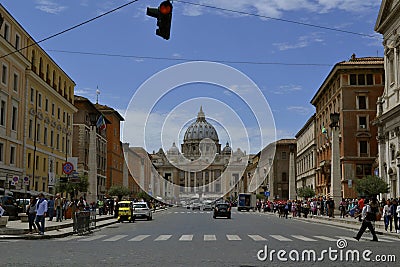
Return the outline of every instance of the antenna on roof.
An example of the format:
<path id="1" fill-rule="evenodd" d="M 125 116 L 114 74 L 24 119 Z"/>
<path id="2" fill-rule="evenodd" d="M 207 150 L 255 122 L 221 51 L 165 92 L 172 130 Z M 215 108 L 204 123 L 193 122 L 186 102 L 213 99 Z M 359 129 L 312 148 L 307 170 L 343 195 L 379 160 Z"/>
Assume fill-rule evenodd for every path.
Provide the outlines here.
<path id="1" fill-rule="evenodd" d="M 99 91 L 98 87 L 97 85 L 96 96 L 96 104 L 98 104 L 98 100 L 100 93 L 100 89 Z"/>

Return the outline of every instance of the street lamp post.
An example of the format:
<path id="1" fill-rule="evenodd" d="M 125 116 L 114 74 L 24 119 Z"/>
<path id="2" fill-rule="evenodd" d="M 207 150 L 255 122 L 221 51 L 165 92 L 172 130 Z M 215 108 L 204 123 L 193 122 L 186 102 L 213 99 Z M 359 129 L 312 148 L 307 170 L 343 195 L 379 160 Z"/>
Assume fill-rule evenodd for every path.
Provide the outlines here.
<path id="1" fill-rule="evenodd" d="M 295 167 L 295 153 L 296 145 L 294 144 L 289 144 L 289 199 L 292 200 L 296 198 L 296 186 Z"/>
<path id="2" fill-rule="evenodd" d="M 330 126 L 332 131 L 332 137 L 331 144 L 332 148 L 331 157 L 331 179 L 330 196 L 334 201 L 335 205 L 338 205 L 341 200 L 341 184 L 340 161 L 340 157 L 339 134 L 339 127 L 340 113 L 331 113 L 330 116 L 331 122 Z M 335 211 L 339 211 L 336 208 Z"/>
<path id="3" fill-rule="evenodd" d="M 96 142 L 97 134 L 96 127 L 97 117 L 98 113 L 90 113 L 89 115 L 90 123 L 89 146 L 89 154 L 88 161 L 89 170 L 88 174 L 89 186 L 88 199 L 89 203 L 96 202 L 97 200 L 97 158 L 96 160 L 97 153 Z"/>

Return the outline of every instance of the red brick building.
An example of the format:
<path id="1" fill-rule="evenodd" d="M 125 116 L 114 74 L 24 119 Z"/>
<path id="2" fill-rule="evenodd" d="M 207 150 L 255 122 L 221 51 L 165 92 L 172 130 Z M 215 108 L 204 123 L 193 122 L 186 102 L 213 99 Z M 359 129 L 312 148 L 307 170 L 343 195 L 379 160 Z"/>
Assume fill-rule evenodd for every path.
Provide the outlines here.
<path id="1" fill-rule="evenodd" d="M 377 57 L 370 57 L 358 58 L 353 54 L 350 60 L 337 63 L 333 68 L 310 102 L 316 107 L 316 122 L 317 132 L 316 136 L 317 158 L 316 191 L 317 195 L 324 196 L 330 192 L 331 152 L 331 141 L 330 114 L 339 112 L 340 116 L 339 126 L 340 130 L 339 140 L 340 144 L 340 167 L 341 178 L 342 197 L 357 197 L 354 187 L 358 179 L 362 178 L 367 175 L 372 175 L 374 166 L 378 152 L 377 139 L 377 128 L 370 123 L 376 118 L 376 105 L 378 97 L 382 95 L 384 84 L 384 69 L 383 58 Z"/>
<path id="2" fill-rule="evenodd" d="M 121 121 L 124 121 L 124 119 L 117 111 L 112 108 L 105 105 L 95 104 L 96 108 L 101 112 L 110 123 L 106 125 L 107 147 L 107 169 L 106 190 L 108 190 L 111 186 L 116 185 L 124 186 L 128 187 L 127 181 L 124 182 L 123 176 L 124 160 L 124 155 L 121 141 L 120 140 L 120 127 Z"/>

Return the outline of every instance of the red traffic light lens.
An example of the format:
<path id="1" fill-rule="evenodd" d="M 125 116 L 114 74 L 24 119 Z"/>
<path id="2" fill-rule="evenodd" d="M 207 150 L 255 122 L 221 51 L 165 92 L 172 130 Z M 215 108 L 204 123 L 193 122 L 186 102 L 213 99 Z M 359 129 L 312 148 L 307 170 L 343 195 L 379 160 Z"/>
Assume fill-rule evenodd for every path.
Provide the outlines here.
<path id="1" fill-rule="evenodd" d="M 159 7 L 159 10 L 161 14 L 166 15 L 170 14 L 172 11 L 172 5 L 169 1 L 165 1 L 161 3 Z"/>

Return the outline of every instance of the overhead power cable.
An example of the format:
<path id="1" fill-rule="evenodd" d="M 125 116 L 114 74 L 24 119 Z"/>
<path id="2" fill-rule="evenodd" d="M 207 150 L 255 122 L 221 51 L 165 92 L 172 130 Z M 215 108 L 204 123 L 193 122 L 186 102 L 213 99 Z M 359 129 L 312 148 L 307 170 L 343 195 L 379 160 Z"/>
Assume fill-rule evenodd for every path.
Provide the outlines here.
<path id="1" fill-rule="evenodd" d="M 77 54 L 81 55 L 100 56 L 113 57 L 128 58 L 143 59 L 158 60 L 181 61 L 208 61 L 221 63 L 234 64 L 240 64 L 263 65 L 273 65 L 296 66 L 327 66 L 331 67 L 333 64 L 313 63 L 296 63 L 274 62 L 248 61 L 221 60 L 209 59 L 182 58 L 170 57 L 160 57 L 150 56 L 128 55 L 118 54 L 102 53 L 75 51 L 61 50 L 49 49 L 48 51 L 60 53 Z"/>
<path id="2" fill-rule="evenodd" d="M 230 9 L 214 6 L 203 4 L 190 2 L 182 0 L 174 0 L 174 2 L 178 2 L 190 5 L 198 6 L 228 12 L 239 14 L 243 15 L 252 16 L 268 19 L 273 20 L 289 23 L 296 24 L 304 26 L 317 28 L 327 30 L 339 32 L 349 34 L 372 38 L 377 39 L 381 39 L 383 38 L 375 35 L 367 34 L 351 31 L 339 29 L 331 27 L 302 22 L 291 20 L 279 18 L 258 14 L 251 13 L 243 11 L 236 10 Z"/>
<path id="3" fill-rule="evenodd" d="M 52 35 L 26 46 L 14 51 L 4 55 L 0 56 L 0 59 L 8 56 L 17 52 L 19 52 L 32 46 L 43 42 L 53 38 L 60 35 L 89 23 L 102 17 L 114 12 L 127 6 L 140 0 L 134 0 L 119 6 L 115 8 L 83 22 L 71 27 Z"/>

